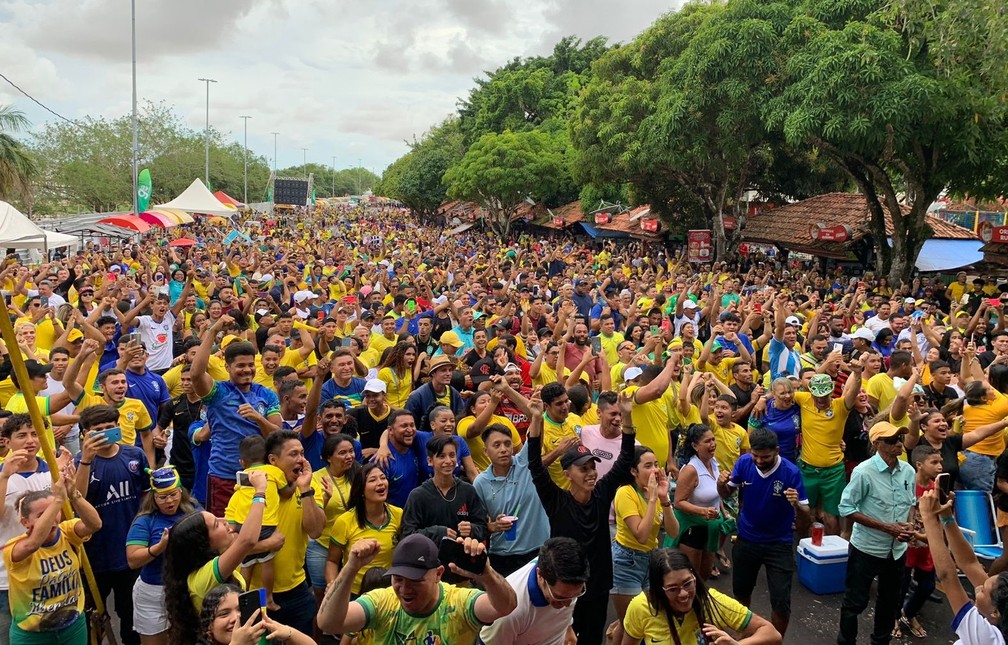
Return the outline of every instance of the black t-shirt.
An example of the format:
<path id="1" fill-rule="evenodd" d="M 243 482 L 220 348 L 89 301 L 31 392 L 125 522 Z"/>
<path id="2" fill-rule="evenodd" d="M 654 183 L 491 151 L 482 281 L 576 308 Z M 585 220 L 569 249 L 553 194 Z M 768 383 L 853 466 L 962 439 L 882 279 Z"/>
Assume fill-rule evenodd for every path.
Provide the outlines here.
<path id="1" fill-rule="evenodd" d="M 188 434 L 191 423 L 204 417 L 204 405 L 202 401 L 190 402 L 184 394 L 172 402 L 172 427 L 175 434 L 170 453 L 170 462 L 178 470 L 181 483 L 188 489 L 192 488 L 195 476 L 195 465 L 192 450 L 192 444 L 188 439 Z"/>
<path id="2" fill-rule="evenodd" d="M 740 409 L 748 405 L 752 399 L 754 387 L 747 391 L 740 388 L 737 384 L 733 384 L 729 388 L 735 396 L 737 401 L 737 405 Z M 746 428 L 748 421 L 748 415 L 746 418 L 738 420 L 737 422 L 741 427 Z"/>
<path id="3" fill-rule="evenodd" d="M 943 473 L 948 473 L 949 477 L 942 479 L 948 481 L 949 489 L 945 492 L 951 492 L 955 487 L 958 480 L 959 472 L 959 462 L 958 455 L 963 449 L 963 435 L 949 432 L 941 447 L 940 452 L 942 460 Z M 925 441 L 922 436 L 921 441 Z"/>
<path id="4" fill-rule="evenodd" d="M 853 408 L 848 415 L 844 430 L 843 439 L 845 445 L 844 460 L 858 464 L 868 459 L 869 441 L 867 423 L 874 415 L 870 410 L 868 414 L 863 414 Z"/>
<path id="5" fill-rule="evenodd" d="M 934 390 L 933 383 L 924 387 L 924 397 L 928 404 L 940 410 L 948 402 L 957 398 L 957 394 L 955 390 L 947 386 L 940 392 Z"/>
<path id="6" fill-rule="evenodd" d="M 376 420 L 372 415 L 366 406 L 357 406 L 347 411 L 348 416 L 354 419 L 356 423 L 358 436 L 362 448 L 378 448 L 381 435 L 387 428 L 388 424 L 388 414 L 382 420 Z"/>

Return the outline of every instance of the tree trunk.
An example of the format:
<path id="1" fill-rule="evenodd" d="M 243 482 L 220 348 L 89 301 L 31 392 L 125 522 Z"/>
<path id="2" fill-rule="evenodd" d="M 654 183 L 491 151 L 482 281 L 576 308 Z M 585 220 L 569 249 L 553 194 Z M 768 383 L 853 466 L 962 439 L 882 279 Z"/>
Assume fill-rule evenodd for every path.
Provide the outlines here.
<path id="1" fill-rule="evenodd" d="M 912 206 L 909 214 L 893 217 L 894 229 L 891 263 L 888 274 L 890 284 L 898 284 L 901 280 L 910 283 L 916 265 L 916 260 L 924 243 L 932 233 L 931 227 L 927 225 L 925 217 L 930 201 L 918 200 Z"/>

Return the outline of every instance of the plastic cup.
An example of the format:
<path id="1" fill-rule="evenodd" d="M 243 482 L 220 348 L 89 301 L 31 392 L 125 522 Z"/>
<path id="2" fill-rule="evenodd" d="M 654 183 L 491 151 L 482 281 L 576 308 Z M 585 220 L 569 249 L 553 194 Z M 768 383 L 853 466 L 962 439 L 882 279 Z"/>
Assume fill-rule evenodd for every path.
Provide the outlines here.
<path id="1" fill-rule="evenodd" d="M 511 527 L 504 532 L 504 536 L 506 541 L 515 541 L 517 537 L 516 531 L 518 518 L 514 516 L 505 516 L 501 518 L 501 521 L 511 522 Z"/>
<path id="2" fill-rule="evenodd" d="M 824 524 L 817 522 L 812 525 L 811 536 L 811 541 L 814 546 L 821 546 L 823 542 L 824 532 Z"/>

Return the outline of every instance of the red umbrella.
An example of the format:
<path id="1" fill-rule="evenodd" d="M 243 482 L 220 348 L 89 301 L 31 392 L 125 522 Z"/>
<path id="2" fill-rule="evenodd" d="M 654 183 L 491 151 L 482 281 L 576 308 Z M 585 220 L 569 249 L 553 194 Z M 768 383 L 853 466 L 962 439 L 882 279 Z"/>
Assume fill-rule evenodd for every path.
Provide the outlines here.
<path id="1" fill-rule="evenodd" d="M 150 224 L 131 214 L 121 214 L 107 217 L 98 221 L 99 224 L 109 224 L 133 230 L 139 233 L 145 233 L 151 228 Z"/>
<path id="2" fill-rule="evenodd" d="M 186 247 L 195 245 L 198 243 L 194 240 L 189 238 L 178 238 L 169 242 L 169 246 L 174 247 Z"/>

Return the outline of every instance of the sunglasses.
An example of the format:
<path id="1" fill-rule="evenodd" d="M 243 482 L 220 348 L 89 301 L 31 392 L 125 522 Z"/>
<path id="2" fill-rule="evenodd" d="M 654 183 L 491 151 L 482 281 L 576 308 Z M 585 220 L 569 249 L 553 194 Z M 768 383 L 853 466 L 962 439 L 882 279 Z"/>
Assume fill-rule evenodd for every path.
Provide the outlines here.
<path id="1" fill-rule="evenodd" d="M 677 596 L 684 591 L 689 592 L 695 588 L 696 582 L 696 577 L 692 577 L 680 585 L 674 585 L 664 586 L 663 590 L 667 593 L 673 596 Z"/>
<path id="2" fill-rule="evenodd" d="M 888 445 L 895 445 L 901 442 L 901 436 L 897 434 L 879 439 L 879 440 Z"/>

